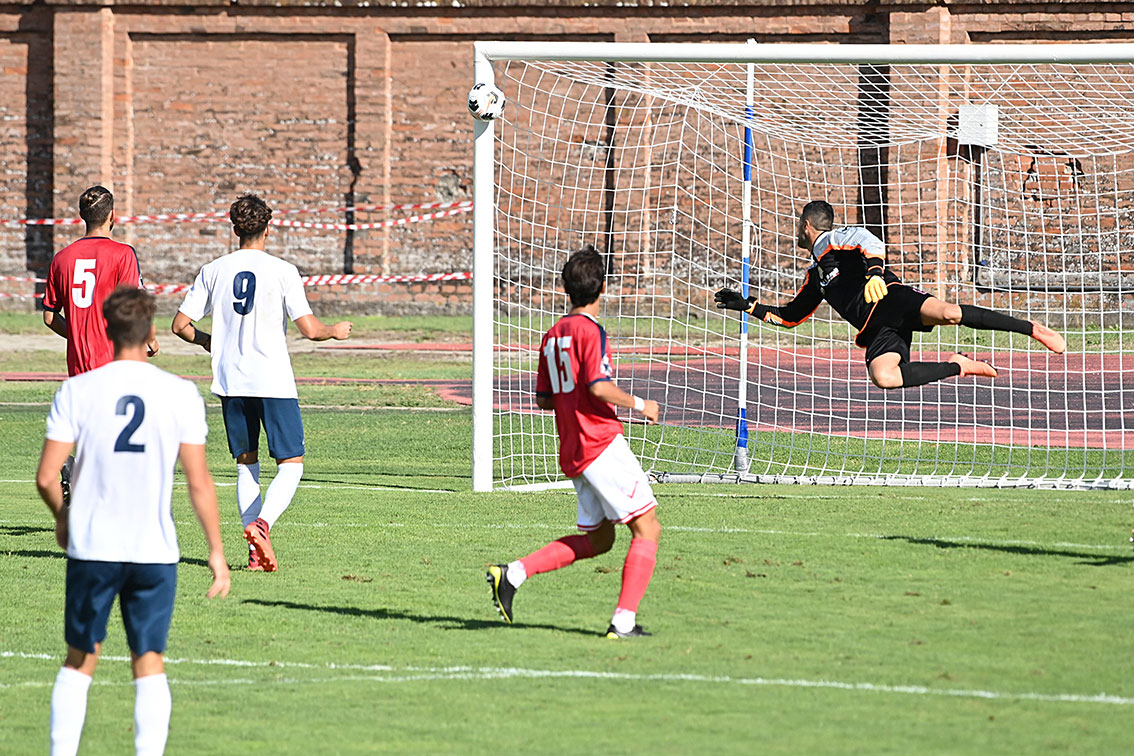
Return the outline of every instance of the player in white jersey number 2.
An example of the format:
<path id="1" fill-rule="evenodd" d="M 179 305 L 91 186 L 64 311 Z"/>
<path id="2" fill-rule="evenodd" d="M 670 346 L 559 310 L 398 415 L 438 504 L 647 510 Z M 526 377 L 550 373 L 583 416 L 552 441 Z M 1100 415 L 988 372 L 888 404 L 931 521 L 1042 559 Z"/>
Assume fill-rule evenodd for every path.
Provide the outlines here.
<path id="1" fill-rule="evenodd" d="M 174 466 L 179 459 L 187 479 L 189 498 L 206 536 L 213 580 L 207 597 L 226 596 L 231 583 L 222 547 L 215 491 L 205 458 L 206 423 L 203 401 L 193 384 L 147 363 L 147 342 L 153 342 L 154 296 L 135 286 L 120 286 L 102 303 L 108 332 L 114 346 L 114 361 L 66 380 L 57 393 L 48 416 L 46 438 L 37 473 L 37 490 L 55 517 L 57 543 L 67 551 L 64 635 L 69 649 L 52 691 L 50 729 L 52 756 L 77 753 L 85 718 L 88 691 L 106 633 L 110 611 L 117 595 L 131 653 L 135 687 L 135 745 L 137 754 L 162 754 L 167 739 L 172 705 L 163 659 L 174 604 L 179 554 L 171 508 Z M 65 508 L 59 474 L 73 447 L 75 454 L 70 505 Z"/>
<path id="2" fill-rule="evenodd" d="M 275 572 L 279 565 L 268 532 L 293 499 L 303 473 L 304 435 L 293 372 L 286 342 L 286 320 L 293 320 L 304 337 L 317 341 L 349 338 L 353 323 L 346 321 L 326 326 L 312 313 L 296 266 L 265 252 L 272 213 L 264 201 L 255 195 L 244 195 L 231 204 L 230 217 L 241 248 L 202 267 L 171 326 L 176 335 L 211 352 L 213 373 L 212 392 L 220 398 L 230 451 L 238 465 L 237 496 L 245 536 L 250 548 L 248 569 Z M 258 448 L 261 424 L 266 432 L 269 455 L 277 462 L 277 474 L 261 500 Z M 193 323 L 211 312 L 213 320 L 213 335 L 200 331 Z"/>

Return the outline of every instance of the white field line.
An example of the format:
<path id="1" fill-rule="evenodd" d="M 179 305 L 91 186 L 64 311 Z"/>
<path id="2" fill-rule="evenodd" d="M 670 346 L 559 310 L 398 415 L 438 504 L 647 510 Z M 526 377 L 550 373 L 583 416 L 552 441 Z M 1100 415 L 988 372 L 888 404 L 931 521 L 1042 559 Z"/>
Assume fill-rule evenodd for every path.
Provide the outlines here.
<path id="1" fill-rule="evenodd" d="M 1089 544 L 1069 542 L 1048 543 L 1024 539 L 993 539 L 968 536 L 897 536 L 877 533 L 802 531 L 745 528 L 681 526 L 667 525 L 663 528 L 668 532 L 733 535 L 766 535 L 805 538 L 839 538 L 881 540 L 909 538 L 917 540 L 950 542 L 1003 547 L 1022 546 L 1042 548 L 1066 548 L 1112 551 L 1129 551 L 1131 546 L 1124 544 Z M 413 523 L 415 527 L 443 530 L 526 530 L 563 532 L 572 531 L 573 525 L 540 523 L 451 523 L 436 522 L 432 523 Z M 400 529 L 412 526 L 399 522 L 358 523 L 354 522 L 299 522 L 290 519 L 286 525 L 292 528 Z M 26 521 L 0 519 L 0 525 L 28 525 Z M 180 520 L 174 522 L 179 527 L 195 527 L 196 521 Z M 221 521 L 222 526 L 236 525 L 236 521 L 226 519 Z M 402 491 L 407 489 L 392 488 L 387 490 Z"/>
<path id="2" fill-rule="evenodd" d="M 510 679 L 581 679 L 620 682 L 652 682 L 818 689 L 920 696 L 936 696 L 990 700 L 1134 706 L 1134 698 L 1105 694 L 1013 692 L 972 689 L 934 688 L 917 685 L 892 685 L 864 682 L 754 677 L 741 677 L 667 673 L 641 674 L 578 670 L 554 670 L 501 667 L 405 667 L 401 669 L 385 665 L 362 665 L 331 663 L 261 662 L 221 659 L 208 660 L 166 659 L 166 665 L 219 666 L 261 669 L 267 671 L 290 669 L 321 670 L 345 670 L 352 673 L 344 676 L 304 678 L 291 677 L 263 680 L 237 678 L 191 681 L 172 678 L 170 684 L 193 686 L 226 685 L 309 684 L 352 682 L 397 683 L 443 681 L 480 681 Z M 0 658 L 34 659 L 58 662 L 60 655 L 34 654 L 0 651 Z M 0 684 L 0 689 L 53 686 L 54 680 L 28 681 Z M 128 662 L 128 656 L 103 656 L 104 661 Z M 133 683 L 96 680 L 96 684 L 125 686 Z M 352 674 L 359 671 L 389 673 L 365 675 Z"/>

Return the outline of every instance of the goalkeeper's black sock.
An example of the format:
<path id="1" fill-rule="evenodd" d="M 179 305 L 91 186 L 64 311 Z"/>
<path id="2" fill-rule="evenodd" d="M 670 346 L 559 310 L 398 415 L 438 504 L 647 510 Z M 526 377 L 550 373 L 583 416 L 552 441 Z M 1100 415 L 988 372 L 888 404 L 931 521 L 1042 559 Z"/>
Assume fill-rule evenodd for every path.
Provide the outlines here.
<path id="1" fill-rule="evenodd" d="M 904 388 L 920 386 L 950 377 L 961 375 L 961 366 L 953 362 L 908 362 L 899 365 L 903 381 L 902 386 Z"/>
<path id="2" fill-rule="evenodd" d="M 976 329 L 1015 332 L 1031 336 L 1033 329 L 1033 324 L 1029 321 L 1016 318 L 993 310 L 971 305 L 960 305 L 961 313 L 961 319 L 960 324 Z"/>

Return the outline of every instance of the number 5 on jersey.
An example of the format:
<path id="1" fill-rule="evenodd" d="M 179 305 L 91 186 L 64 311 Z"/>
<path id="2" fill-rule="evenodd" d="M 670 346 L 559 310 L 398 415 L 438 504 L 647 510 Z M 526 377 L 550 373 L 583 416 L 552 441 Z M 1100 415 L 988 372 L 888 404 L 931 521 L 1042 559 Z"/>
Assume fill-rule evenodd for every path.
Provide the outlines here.
<path id="1" fill-rule="evenodd" d="M 97 261 L 93 259 L 77 259 L 74 266 L 71 293 L 73 304 L 79 308 L 89 308 L 92 304 L 96 286 L 96 279 L 94 271 Z"/>
<path id="2" fill-rule="evenodd" d="M 548 339 L 544 349 L 548 370 L 548 374 L 552 388 L 552 392 L 556 394 L 573 392 L 575 388 L 574 374 L 569 350 L 572 342 L 572 336 L 564 336 Z"/>

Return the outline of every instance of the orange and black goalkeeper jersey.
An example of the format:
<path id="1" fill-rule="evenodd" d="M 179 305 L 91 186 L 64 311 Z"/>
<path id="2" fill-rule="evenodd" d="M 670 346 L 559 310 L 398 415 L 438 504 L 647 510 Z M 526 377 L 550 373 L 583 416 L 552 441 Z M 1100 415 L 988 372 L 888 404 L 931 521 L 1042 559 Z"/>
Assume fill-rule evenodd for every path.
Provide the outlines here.
<path id="1" fill-rule="evenodd" d="M 826 232 L 817 238 L 812 253 L 813 262 L 807 271 L 805 282 L 795 297 L 790 302 L 778 307 L 760 307 L 765 322 L 787 327 L 798 325 L 808 318 L 824 299 L 840 316 L 860 331 L 866 324 L 875 305 L 866 303 L 864 292 L 865 282 L 870 276 L 879 275 L 888 284 L 901 282 L 897 276 L 884 267 L 884 244 L 863 227 L 845 227 Z M 761 311 L 754 308 L 753 314 L 759 317 Z"/>

